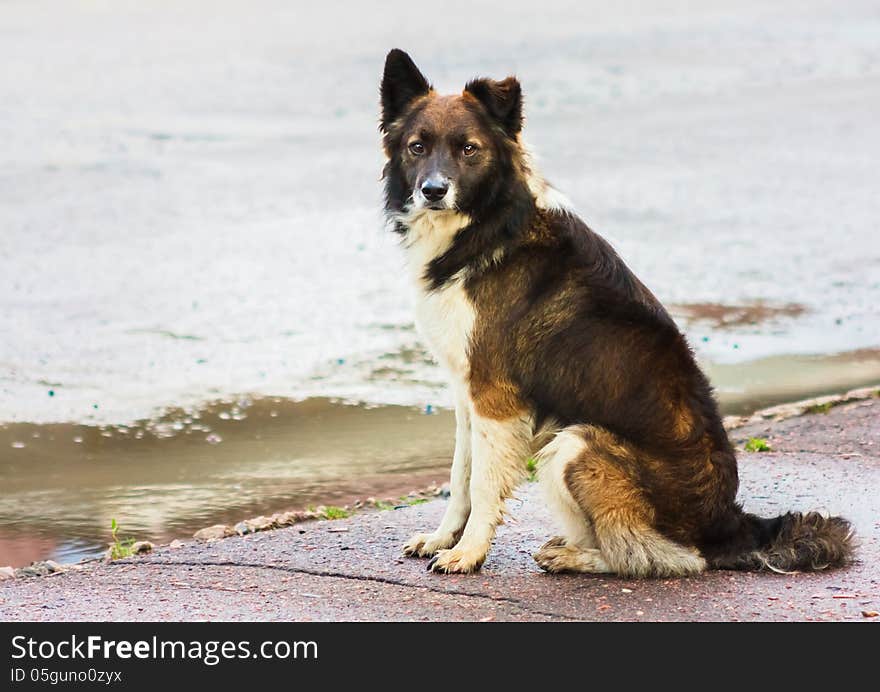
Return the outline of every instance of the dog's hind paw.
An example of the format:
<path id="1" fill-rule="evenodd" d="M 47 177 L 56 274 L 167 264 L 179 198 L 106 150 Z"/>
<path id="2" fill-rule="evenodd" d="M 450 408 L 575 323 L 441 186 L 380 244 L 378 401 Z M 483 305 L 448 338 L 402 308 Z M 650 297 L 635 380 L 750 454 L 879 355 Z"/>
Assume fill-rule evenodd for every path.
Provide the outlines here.
<path id="1" fill-rule="evenodd" d="M 556 543 L 556 539 L 552 539 L 533 556 L 537 564 L 544 570 L 551 573 L 568 572 L 603 573 L 608 573 L 612 572 L 598 549 L 579 549 L 565 545 L 564 540 L 562 544 Z"/>
<path id="2" fill-rule="evenodd" d="M 545 543 L 541 548 L 542 551 L 546 549 L 557 547 L 561 547 L 565 546 L 567 542 L 565 538 L 561 536 L 554 536 Z"/>

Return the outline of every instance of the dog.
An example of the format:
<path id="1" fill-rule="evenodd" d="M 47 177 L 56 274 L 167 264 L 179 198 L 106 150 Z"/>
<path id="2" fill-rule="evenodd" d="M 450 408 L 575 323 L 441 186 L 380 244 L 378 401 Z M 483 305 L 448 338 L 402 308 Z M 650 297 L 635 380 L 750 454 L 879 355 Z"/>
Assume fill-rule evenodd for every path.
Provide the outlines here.
<path id="1" fill-rule="evenodd" d="M 437 530 L 413 536 L 402 549 L 407 556 L 430 557 L 429 571 L 466 574 L 481 568 L 505 511 L 505 501 L 527 476 L 527 458 L 536 454 L 539 479 L 564 531 L 533 555 L 539 566 L 549 572 L 611 573 L 629 577 L 664 577 L 696 574 L 707 569 L 796 571 L 847 565 L 853 558 L 854 535 L 848 520 L 812 512 L 785 514 L 768 520 L 745 512 L 736 500 L 738 485 L 737 461 L 710 386 L 682 333 L 666 310 L 609 245 L 574 213 L 566 198 L 540 176 L 521 137 L 524 116 L 521 84 L 516 78 L 471 80 L 458 95 L 438 95 L 406 53 L 396 48 L 387 54 L 381 86 L 381 133 L 386 160 L 383 175 L 388 223 L 401 238 L 416 295 L 416 326 L 438 362 L 449 372 L 455 400 L 456 427 L 448 506 Z"/>

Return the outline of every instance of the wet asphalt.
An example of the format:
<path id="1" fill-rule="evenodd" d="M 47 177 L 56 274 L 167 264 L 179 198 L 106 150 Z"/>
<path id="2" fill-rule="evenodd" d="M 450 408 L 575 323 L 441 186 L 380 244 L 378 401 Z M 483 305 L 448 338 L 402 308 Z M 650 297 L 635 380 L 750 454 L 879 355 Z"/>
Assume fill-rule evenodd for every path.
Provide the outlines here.
<path id="1" fill-rule="evenodd" d="M 208 543 L 189 542 L 179 548 L 159 547 L 152 555 L 106 564 L 93 564 L 44 578 L 17 578 L 0 582 L 0 621 L 162 620 L 409 620 L 540 621 L 593 620 L 699 620 L 722 621 L 777 620 L 880 620 L 880 541 L 880 400 L 870 399 L 779 422 L 755 422 L 730 433 L 740 447 L 750 437 L 766 438 L 773 452 L 740 454 L 741 500 L 748 510 L 771 516 L 790 509 L 816 509 L 846 515 L 854 524 L 860 539 L 859 561 L 849 568 L 813 574 L 738 573 L 717 571 L 683 579 L 635 580 L 604 576 L 543 574 L 530 556 L 555 531 L 536 484 L 527 484 L 509 504 L 511 519 L 501 527 L 483 571 L 473 575 L 440 575 L 425 572 L 426 561 L 401 557 L 400 548 L 411 533 L 433 528 L 443 512 L 445 499 L 396 510 L 366 512 L 344 520 L 315 522 Z"/>

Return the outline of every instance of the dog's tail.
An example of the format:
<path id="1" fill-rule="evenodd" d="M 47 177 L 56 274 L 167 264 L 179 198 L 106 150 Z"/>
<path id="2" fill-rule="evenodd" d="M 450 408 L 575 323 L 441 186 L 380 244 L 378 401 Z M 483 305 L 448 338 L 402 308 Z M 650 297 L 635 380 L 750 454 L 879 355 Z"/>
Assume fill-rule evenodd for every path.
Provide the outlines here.
<path id="1" fill-rule="evenodd" d="M 737 509 L 737 516 L 731 518 L 737 525 L 728 539 L 703 551 L 710 568 L 752 571 L 769 570 L 778 572 L 813 571 L 846 565 L 853 560 L 856 545 L 854 531 L 849 521 L 841 517 L 832 516 L 827 517 L 817 512 L 790 512 L 774 518 L 761 518 Z"/>

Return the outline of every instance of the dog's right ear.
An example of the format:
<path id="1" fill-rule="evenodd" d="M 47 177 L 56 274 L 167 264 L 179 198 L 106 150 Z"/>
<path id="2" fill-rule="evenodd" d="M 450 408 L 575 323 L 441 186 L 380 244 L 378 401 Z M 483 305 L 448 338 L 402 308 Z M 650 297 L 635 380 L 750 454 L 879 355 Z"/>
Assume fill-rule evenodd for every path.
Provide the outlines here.
<path id="1" fill-rule="evenodd" d="M 391 124 L 401 115 L 412 100 L 429 92 L 431 87 L 427 80 L 418 69 L 408 54 L 402 50 L 394 48 L 387 54 L 381 88 L 381 102 L 382 112 L 380 128 L 383 132 L 387 132 Z"/>

